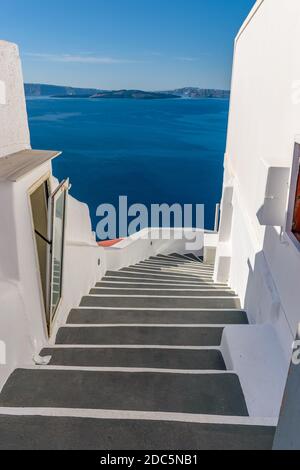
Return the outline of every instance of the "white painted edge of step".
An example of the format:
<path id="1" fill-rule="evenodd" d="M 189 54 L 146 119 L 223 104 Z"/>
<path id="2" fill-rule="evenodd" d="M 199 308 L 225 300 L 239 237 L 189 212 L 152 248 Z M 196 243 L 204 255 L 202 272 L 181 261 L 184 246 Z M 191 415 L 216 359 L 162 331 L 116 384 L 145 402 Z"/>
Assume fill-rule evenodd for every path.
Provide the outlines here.
<path id="1" fill-rule="evenodd" d="M 211 283 L 201 282 L 196 282 L 191 284 L 185 283 L 181 284 L 183 283 L 176 284 L 175 282 L 167 282 L 166 284 L 162 284 L 152 279 L 153 283 L 145 282 L 138 282 L 138 284 L 144 285 L 144 284 L 148 284 L 160 286 L 162 285 L 175 286 L 187 286 L 196 287 L 200 286 L 215 287 L 216 285 L 216 288 L 220 287 L 229 289 L 228 285 L 226 284 L 221 284 L 210 282 Z M 99 284 L 105 283 L 124 284 L 137 284 L 134 280 L 125 282 L 126 281 L 111 281 L 104 279 L 96 283 Z M 125 278 L 128 279 L 132 279 L 130 278 Z"/>
<path id="2" fill-rule="evenodd" d="M 202 424 L 230 425 L 251 426 L 276 427 L 278 423 L 278 418 L 258 417 L 220 416 L 218 415 L 204 415 L 177 413 L 155 412 L 129 411 L 117 410 L 83 409 L 61 408 L 8 408 L 0 407 L 0 415 L 19 416 L 34 416 L 57 417 L 84 418 L 110 420 L 125 420 L 148 421 L 163 421 Z"/>
<path id="3" fill-rule="evenodd" d="M 186 286 L 189 287 L 193 287 L 197 290 L 200 289 L 204 290 L 208 290 L 212 288 L 212 287 L 217 290 L 226 290 L 230 288 L 226 285 L 216 284 L 194 283 L 196 284 L 184 284 L 168 283 L 162 284 L 154 281 L 153 283 L 145 282 L 138 282 L 138 284 L 142 286 L 145 285 L 151 285 L 151 288 L 157 287 L 161 287 L 161 289 L 163 289 L 162 285 L 163 286 L 181 287 L 182 288 Z M 97 289 L 97 284 L 112 284 L 112 283 L 118 286 L 118 284 L 125 284 L 129 286 L 136 284 L 137 284 L 137 282 L 119 281 L 111 282 L 113 281 L 106 280 L 102 280 L 98 282 L 97 281 L 96 287 Z M 116 289 L 118 287 L 111 287 Z M 104 289 L 105 287 L 106 286 L 102 286 Z M 105 288 L 110 288 L 109 286 Z"/>
<path id="4" fill-rule="evenodd" d="M 118 327 L 126 328 L 130 327 L 161 328 L 224 328 L 227 326 L 233 325 L 231 324 L 177 324 L 147 324 L 143 323 L 137 324 L 128 323 L 118 324 L 115 323 L 111 324 L 77 324 L 67 323 L 60 328 L 120 328 Z"/>
<path id="5" fill-rule="evenodd" d="M 247 313 L 241 308 L 230 308 L 226 309 L 220 308 L 173 308 L 159 307 L 155 308 L 151 307 L 150 308 L 144 307 L 128 307 L 96 306 L 80 306 L 74 309 L 78 309 L 87 310 L 93 309 L 98 310 L 108 310 L 129 311 L 127 310 L 134 311 L 162 311 L 166 312 L 168 311 L 172 312 L 173 311 L 184 312 L 188 311 L 189 312 L 213 312 L 218 311 L 226 312 L 226 311 L 230 312 L 234 311 Z"/>
<path id="6" fill-rule="evenodd" d="M 160 283 L 159 285 L 160 287 L 104 287 L 106 286 L 98 287 L 93 287 L 92 290 L 100 290 L 98 291 L 105 290 L 120 290 L 124 291 L 129 290 L 138 290 L 153 291 L 168 290 L 172 291 L 174 289 L 170 289 L 162 287 Z M 182 289 L 182 286 L 180 286 L 180 289 L 176 289 L 176 292 L 206 292 L 210 289 L 202 289 L 204 288 L 196 289 Z M 227 292 L 227 289 L 221 289 L 217 288 L 210 291 L 215 292 Z"/>
<path id="7" fill-rule="evenodd" d="M 179 346 L 157 345 L 115 345 L 117 344 L 109 345 L 96 345 L 74 344 L 55 344 L 51 345 L 46 345 L 43 349 L 132 349 L 139 350 L 143 349 L 164 350 L 177 350 L 200 351 L 215 351 L 220 352 L 222 351 L 220 346 Z"/>
<path id="8" fill-rule="evenodd" d="M 138 277 L 118 276 L 105 276 L 105 280 L 98 282 L 113 282 L 118 283 L 116 282 L 122 283 L 125 279 L 127 282 L 134 283 L 139 283 L 142 281 L 151 281 L 154 283 L 159 281 L 163 281 L 167 283 L 171 282 L 173 286 L 177 284 L 172 282 L 174 279 L 173 278 L 169 279 L 165 279 L 143 278 Z M 175 281 L 176 281 L 182 285 L 188 285 L 195 286 L 204 285 L 211 286 L 215 286 L 215 283 L 212 281 L 199 282 L 196 280 L 191 282 L 191 280 L 183 281 L 180 279 L 175 279 Z"/>
<path id="9" fill-rule="evenodd" d="M 93 372 L 102 372 L 106 373 L 107 372 L 126 373 L 143 374 L 147 373 L 152 374 L 158 373 L 159 374 L 196 375 L 231 375 L 238 376 L 235 372 L 231 370 L 212 370 L 206 369 L 208 370 L 199 369 L 201 370 L 191 369 L 178 369 L 156 368 L 147 368 L 125 367 L 99 367 L 77 366 L 70 366 L 48 365 L 37 365 L 33 366 L 25 366 L 20 369 L 25 370 L 30 370 L 37 371 L 41 370 L 50 371 L 70 371 Z"/>
<path id="10" fill-rule="evenodd" d="M 153 281 L 158 280 L 155 278 L 145 278 L 138 276 L 142 273 L 133 273 L 131 272 L 127 273 L 119 271 L 115 271 L 113 272 L 118 274 L 116 275 L 105 274 L 105 276 L 106 280 L 111 279 L 112 279 L 116 280 L 125 278 L 128 279 L 136 279 L 141 281 L 145 279 L 151 280 Z M 189 283 L 189 282 L 197 284 L 205 284 L 207 283 L 215 285 L 214 281 L 212 279 L 204 280 L 201 283 L 201 279 L 193 278 L 192 279 L 188 276 L 178 278 L 178 276 L 174 277 L 174 275 L 169 275 L 170 279 L 165 279 L 165 274 L 163 279 L 157 279 L 159 280 L 167 280 L 172 281 L 174 280 L 179 282 L 180 283 L 185 283 L 183 282 Z M 134 276 L 128 276 L 128 274 L 134 274 Z M 147 273 L 143 273 L 141 274 L 145 274 Z"/>
<path id="11" fill-rule="evenodd" d="M 94 294 L 88 294 L 83 296 L 83 298 L 89 297 L 94 298 L 134 298 L 157 299 L 205 299 L 203 300 L 209 299 L 216 300 L 214 299 L 222 300 L 227 299 L 234 300 L 239 299 L 239 297 L 235 295 L 231 296 L 176 296 L 172 295 L 162 296 L 152 295 L 154 296 L 144 295 L 120 295 L 104 294 L 100 295 Z"/>

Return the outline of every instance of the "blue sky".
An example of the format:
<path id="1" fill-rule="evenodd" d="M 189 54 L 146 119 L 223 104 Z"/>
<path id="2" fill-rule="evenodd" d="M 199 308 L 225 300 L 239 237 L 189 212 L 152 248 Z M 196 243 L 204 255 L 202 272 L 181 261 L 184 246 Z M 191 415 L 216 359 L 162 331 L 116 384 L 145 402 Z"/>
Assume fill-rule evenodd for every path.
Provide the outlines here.
<path id="1" fill-rule="evenodd" d="M 151 90 L 169 89 L 186 86 L 196 86 L 212 88 L 229 88 L 230 82 L 233 42 L 235 35 L 256 0 L 38 0 L 1 0 L 1 27 L 0 38 L 18 43 L 22 56 L 25 81 L 30 82 L 105 88 L 103 89 L 137 88 Z"/>

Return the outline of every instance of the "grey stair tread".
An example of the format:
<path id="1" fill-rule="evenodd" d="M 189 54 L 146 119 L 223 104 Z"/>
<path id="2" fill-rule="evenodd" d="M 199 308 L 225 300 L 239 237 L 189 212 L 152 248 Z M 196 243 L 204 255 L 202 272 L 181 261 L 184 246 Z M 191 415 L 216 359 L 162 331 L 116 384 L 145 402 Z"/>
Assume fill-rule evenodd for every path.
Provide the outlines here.
<path id="1" fill-rule="evenodd" d="M 268 427 L 213 424 L 201 424 L 178 422 L 135 420 L 116 420 L 64 417 L 26 416 L 9 416 L 1 415 L 0 420 L 0 450 L 7 450 L 116 450 L 179 450 L 271 450 L 276 428 Z"/>
<path id="2" fill-rule="evenodd" d="M 136 273 L 128 272 L 118 272 L 111 273 L 106 273 L 105 278 L 114 279 L 133 279 L 142 281 L 144 279 L 156 281 L 165 281 L 193 283 L 197 283 L 201 284 L 206 283 L 213 283 L 213 280 L 211 278 L 192 276 L 186 275 L 160 274 L 146 273 L 140 272 Z"/>
<path id="3" fill-rule="evenodd" d="M 145 281 L 141 283 L 137 281 L 136 283 L 134 280 L 127 282 L 116 282 L 112 281 L 98 282 L 95 287 L 106 288 L 128 288 L 133 289 L 137 288 L 150 289 L 154 289 L 158 287 L 160 288 L 164 287 L 168 290 L 176 291 L 176 290 L 185 288 L 191 290 L 210 290 L 212 291 L 221 289 L 226 291 L 230 289 L 226 285 L 203 284 L 205 285 L 194 284 L 190 285 L 186 284 L 182 284 L 172 283 L 172 280 L 168 283 Z"/>
<path id="4" fill-rule="evenodd" d="M 140 262 L 143 263 L 147 263 L 155 265 L 156 264 L 160 265 L 171 266 L 196 269 L 213 269 L 213 267 L 208 265 L 206 265 L 200 262 L 198 263 L 187 259 L 184 261 L 185 260 L 181 260 L 162 258 L 152 258 L 154 259 L 150 259 Z"/>
<path id="5" fill-rule="evenodd" d="M 131 270 L 124 267 L 124 270 L 118 271 L 108 271 L 105 276 L 114 277 L 138 277 L 140 278 L 147 277 L 155 279 L 167 279 L 180 280 L 178 279 L 185 280 L 192 280 L 200 282 L 201 279 L 210 280 L 212 276 L 202 276 L 195 274 L 173 273 L 166 272 L 164 273 L 155 271 L 156 273 L 139 270 Z"/>
<path id="6" fill-rule="evenodd" d="M 176 327 L 127 326 L 101 327 L 70 327 L 66 326 L 59 329 L 56 339 L 56 344 L 83 345 L 156 345 L 179 346 L 219 346 L 221 343 L 223 328 L 217 327 L 196 327 L 192 328 Z"/>
<path id="7" fill-rule="evenodd" d="M 113 367 L 146 368 L 194 370 L 226 370 L 224 361 L 221 352 L 217 350 L 193 350 L 159 349 L 102 348 L 46 348 L 41 353 L 42 356 L 52 355 L 49 365 L 92 367 Z"/>
<path id="8" fill-rule="evenodd" d="M 175 274 L 202 277 L 211 278 L 212 280 L 213 275 L 213 271 L 204 270 L 196 269 L 183 268 L 171 267 L 156 266 L 142 265 L 138 265 L 135 267 L 131 267 L 130 270 L 141 272 L 147 272 L 161 274 Z M 128 268 L 123 268 L 126 269 L 128 272 Z"/>
<path id="9" fill-rule="evenodd" d="M 194 261 L 200 262 L 202 261 L 201 258 L 194 254 L 191 253 L 184 255 L 192 260 L 196 260 Z"/>
<path id="10" fill-rule="evenodd" d="M 238 377 L 234 374 L 225 373 L 211 374 L 197 374 L 157 373 L 107 372 L 76 370 L 17 369 L 12 374 L 5 385 L 0 396 L 0 406 L 9 407 L 40 407 L 73 408 L 167 412 L 223 415 L 230 416 L 248 416 L 247 407 Z"/>
<path id="11" fill-rule="evenodd" d="M 117 272 L 122 273 L 126 272 L 129 273 L 135 273 L 154 274 L 158 276 L 165 275 L 169 275 L 183 277 L 188 276 L 186 277 L 207 278 L 212 278 L 212 273 L 205 271 L 188 271 L 190 270 L 182 271 L 176 270 L 169 268 L 149 268 L 138 266 L 123 268 Z"/>
<path id="12" fill-rule="evenodd" d="M 172 253 L 170 256 L 180 259 L 187 260 L 192 258 L 187 254 L 182 255 L 177 253 L 176 253 Z M 194 261 L 198 263 L 203 262 L 199 260 L 201 259 L 196 258 L 194 259 L 193 257 L 192 261 Z"/>
<path id="13" fill-rule="evenodd" d="M 185 257 L 182 257 L 180 254 L 180 257 L 172 255 L 156 255 L 158 256 L 154 256 L 147 259 L 151 260 L 155 260 L 168 261 L 179 263 L 181 264 L 182 263 L 191 265 L 192 264 L 197 265 L 198 263 L 198 261 L 194 261 Z M 206 266 L 212 266 L 209 264 L 205 263 L 201 260 L 199 260 L 199 263 Z"/>
<path id="14" fill-rule="evenodd" d="M 213 266 L 206 265 L 200 262 L 195 262 L 195 263 L 187 261 L 187 263 L 183 262 L 158 260 L 145 260 L 131 266 L 131 267 L 136 266 L 149 266 L 156 267 L 154 266 L 160 267 L 184 269 L 189 269 L 203 271 L 208 271 L 210 272 L 214 270 Z"/>
<path id="15" fill-rule="evenodd" d="M 130 272 L 127 277 L 124 273 L 124 275 L 112 276 L 104 276 L 101 280 L 106 282 L 117 283 L 121 282 L 124 283 L 147 283 L 156 284 L 158 283 L 162 285 L 168 284 L 181 285 L 185 286 L 186 285 L 199 286 L 206 285 L 210 287 L 217 287 L 217 284 L 215 284 L 210 280 L 187 279 L 169 278 L 157 278 L 153 276 L 146 276 L 132 275 Z"/>
<path id="16" fill-rule="evenodd" d="M 140 270 L 155 271 L 153 272 L 164 273 L 164 272 L 171 273 L 178 273 L 195 274 L 199 275 L 212 276 L 214 271 L 210 270 L 201 268 L 200 269 L 196 268 L 182 267 L 174 266 L 152 265 L 144 263 L 143 264 L 139 264 L 135 266 L 133 266 L 129 267 L 133 269 L 137 268 Z M 123 269 L 127 269 L 129 268 L 125 268 Z"/>
<path id="17" fill-rule="evenodd" d="M 223 325 L 224 324 L 248 324 L 246 312 L 238 310 L 226 311 L 221 310 L 215 311 L 167 311 L 145 310 L 121 310 L 99 309 L 79 309 L 72 309 L 69 315 L 67 323 L 72 324 L 135 324 L 145 323 L 152 324 L 215 324 Z"/>
<path id="18" fill-rule="evenodd" d="M 83 297 L 80 306 L 93 307 L 104 307 L 127 308 L 184 308 L 223 309 L 221 308 L 230 309 L 240 309 L 240 302 L 238 298 L 178 298 L 144 297 L 98 297 L 94 296 L 87 296 Z"/>
<path id="19" fill-rule="evenodd" d="M 143 261 L 137 264 L 139 265 L 162 266 L 171 267 L 185 268 L 202 269 L 212 269 L 211 267 L 209 268 L 204 267 L 204 265 L 200 264 L 199 266 L 195 263 L 190 263 L 188 260 L 187 263 L 179 261 L 174 260 L 174 261 L 162 259 L 151 259 Z"/>
<path id="20" fill-rule="evenodd" d="M 126 287 L 128 288 L 122 289 L 96 288 L 91 289 L 89 295 L 125 295 L 131 295 L 158 296 L 178 296 L 189 297 L 193 296 L 197 297 L 201 296 L 210 297 L 236 297 L 236 295 L 233 291 L 227 290 L 203 290 L 205 289 L 197 290 L 184 290 L 177 287 L 177 290 L 168 289 L 149 288 L 146 289 L 142 288 L 135 289 Z"/>

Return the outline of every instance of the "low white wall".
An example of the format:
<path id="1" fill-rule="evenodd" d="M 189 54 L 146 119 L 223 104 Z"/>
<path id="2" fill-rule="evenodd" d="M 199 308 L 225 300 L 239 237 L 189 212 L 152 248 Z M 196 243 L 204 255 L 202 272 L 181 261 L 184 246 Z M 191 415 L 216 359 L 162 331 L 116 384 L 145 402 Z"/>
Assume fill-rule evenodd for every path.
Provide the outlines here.
<path id="1" fill-rule="evenodd" d="M 117 270 L 137 263 L 150 257 L 159 254 L 170 254 L 176 252 L 181 254 L 188 253 L 194 253 L 199 256 L 203 255 L 204 234 L 202 230 L 196 230 L 201 244 L 196 247 L 190 247 L 191 237 L 195 236 L 194 229 L 186 230 L 186 239 L 182 233 L 182 229 L 167 229 L 159 230 L 154 228 L 150 229 L 147 228 L 111 247 L 105 249 L 107 260 L 107 268 L 110 270 Z M 211 240 L 212 245 L 216 243 L 216 239 L 214 234 L 208 234 L 206 240 Z M 169 239 L 162 239 L 162 232 L 165 237 Z"/>

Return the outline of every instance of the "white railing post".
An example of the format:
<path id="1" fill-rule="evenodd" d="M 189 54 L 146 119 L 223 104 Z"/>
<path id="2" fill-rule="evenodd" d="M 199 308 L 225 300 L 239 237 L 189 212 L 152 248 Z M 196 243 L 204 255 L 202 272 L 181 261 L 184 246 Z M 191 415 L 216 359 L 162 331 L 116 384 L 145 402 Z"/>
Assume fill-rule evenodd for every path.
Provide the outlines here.
<path id="1" fill-rule="evenodd" d="M 218 203 L 217 205 L 216 203 L 215 217 L 214 232 L 218 232 L 219 228 L 220 211 L 220 203 Z"/>

